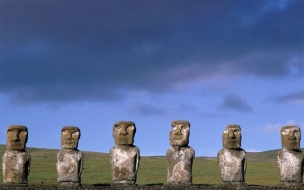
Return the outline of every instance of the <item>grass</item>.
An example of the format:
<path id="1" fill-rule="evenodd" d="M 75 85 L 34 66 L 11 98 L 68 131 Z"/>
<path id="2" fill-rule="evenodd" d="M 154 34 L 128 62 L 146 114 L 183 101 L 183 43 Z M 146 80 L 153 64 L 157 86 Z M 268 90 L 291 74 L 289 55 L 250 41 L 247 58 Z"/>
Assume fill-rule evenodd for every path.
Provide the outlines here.
<path id="1" fill-rule="evenodd" d="M 276 152 L 279 150 L 274 150 L 261 153 L 249 153 L 248 156 L 247 170 L 245 178 L 247 184 L 257 185 L 274 186 L 278 184 L 279 178 L 276 160 Z M 57 184 L 56 159 L 56 155 L 59 150 L 45 149 L 27 148 L 27 151 L 30 152 L 32 158 L 31 169 L 29 177 L 29 185 L 38 185 L 41 179 L 43 180 L 45 185 L 52 185 Z M 82 174 L 82 184 L 86 185 L 101 184 L 107 184 L 111 183 L 111 177 L 109 155 L 105 153 L 83 152 L 84 156 L 84 166 Z M 166 158 L 161 156 L 157 157 L 143 157 L 141 158 L 139 170 L 137 176 L 137 182 L 139 185 L 166 184 L 167 170 L 167 165 Z M 221 180 L 217 162 L 215 158 L 207 158 L 199 157 L 194 159 L 193 168 L 193 183 L 195 184 L 216 185 L 221 183 Z M 0 154 L 3 155 L 6 149 L 4 145 L 0 145 Z M 2 181 L 2 174 L 0 177 L 0 181 Z M 2 162 L 2 155 L 0 161 Z"/>

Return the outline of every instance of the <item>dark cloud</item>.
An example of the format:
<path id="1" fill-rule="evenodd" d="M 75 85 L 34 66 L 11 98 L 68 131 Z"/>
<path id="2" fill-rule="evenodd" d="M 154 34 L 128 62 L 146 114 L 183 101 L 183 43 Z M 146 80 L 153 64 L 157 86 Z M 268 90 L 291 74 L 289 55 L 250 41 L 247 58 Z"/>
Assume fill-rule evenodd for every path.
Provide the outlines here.
<path id="1" fill-rule="evenodd" d="M 228 94 L 224 99 L 224 100 L 220 107 L 222 109 L 234 110 L 245 113 L 252 112 L 252 108 L 251 107 L 243 98 L 238 96 L 239 95 L 233 94 Z"/>
<path id="2" fill-rule="evenodd" d="M 43 1 L 37 0 L 29 1 L 1 0 L 0 5 L 0 93 L 8 93 L 15 102 L 52 101 L 109 100 L 123 98 L 123 91 L 127 89 L 144 90 L 152 92 L 162 92 L 171 90 L 179 82 L 193 81 L 200 77 L 222 73 L 233 75 L 252 75 L 264 77 L 284 77 L 295 74 L 303 76 L 304 72 L 303 59 L 304 24 L 303 1 L 289 1 L 285 3 L 277 3 L 277 1 L 236 1 L 232 2 L 220 1 L 194 1 L 190 2 L 180 1 L 115 1 L 69 1 Z"/>
<path id="3" fill-rule="evenodd" d="M 283 102 L 289 102 L 299 104 L 304 104 L 304 91 L 298 91 L 300 92 L 295 92 L 284 95 L 276 98 L 276 102 L 282 103 Z"/>

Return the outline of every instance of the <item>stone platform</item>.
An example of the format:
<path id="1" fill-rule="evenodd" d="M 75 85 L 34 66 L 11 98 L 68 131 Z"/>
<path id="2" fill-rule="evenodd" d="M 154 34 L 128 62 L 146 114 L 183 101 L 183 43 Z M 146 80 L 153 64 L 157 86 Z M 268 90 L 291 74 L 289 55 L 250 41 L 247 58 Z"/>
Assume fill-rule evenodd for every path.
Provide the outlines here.
<path id="1" fill-rule="evenodd" d="M 188 190 L 223 190 L 241 189 L 268 190 L 281 190 L 286 189 L 286 187 L 274 186 L 268 186 L 250 185 L 239 187 L 235 186 L 209 185 L 196 185 L 185 186 L 163 185 L 152 184 L 142 185 L 119 185 L 101 184 L 97 184 L 95 185 L 84 185 L 80 187 L 75 187 L 71 188 L 65 187 L 59 187 L 56 185 L 44 185 L 38 186 L 21 187 L 15 188 L 17 187 L 8 187 L 0 186 L 0 189 L 10 189 L 31 190 L 62 190 L 66 189 L 81 190 L 95 190 L 93 189 L 102 190 L 152 190 L 156 189 L 165 190 L 173 190 L 177 189 Z M 300 189 L 298 190 L 304 189 L 304 188 L 303 184 L 302 186 L 296 186 L 290 187 L 287 189 Z"/>

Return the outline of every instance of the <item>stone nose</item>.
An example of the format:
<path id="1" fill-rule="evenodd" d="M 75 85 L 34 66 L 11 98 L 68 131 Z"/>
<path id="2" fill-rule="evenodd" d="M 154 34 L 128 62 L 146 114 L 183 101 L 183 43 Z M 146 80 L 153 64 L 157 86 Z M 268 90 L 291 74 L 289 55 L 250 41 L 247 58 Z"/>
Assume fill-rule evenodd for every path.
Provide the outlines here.
<path id="1" fill-rule="evenodd" d="M 123 136 L 128 134 L 127 129 L 127 127 L 121 127 L 121 129 L 119 131 L 119 135 L 123 135 Z"/>
<path id="2" fill-rule="evenodd" d="M 73 139 L 72 132 L 71 131 L 67 131 L 66 135 L 66 139 L 71 140 Z"/>
<path id="3" fill-rule="evenodd" d="M 292 130 L 290 130 L 288 135 L 288 139 L 291 140 L 295 140 L 296 138 Z"/>
<path id="4" fill-rule="evenodd" d="M 16 142 L 20 141 L 19 134 L 20 134 L 19 131 L 14 130 L 12 133 L 13 133 L 12 136 L 12 141 Z"/>
<path id="5" fill-rule="evenodd" d="M 231 139 L 235 139 L 236 138 L 234 133 L 233 129 L 228 129 L 228 138 Z"/>
<path id="6" fill-rule="evenodd" d="M 179 133 L 182 131 L 182 127 L 181 126 L 177 126 L 176 128 L 176 132 Z"/>
<path id="7" fill-rule="evenodd" d="M 184 134 L 180 131 L 176 131 L 174 134 L 175 136 L 179 136 Z"/>

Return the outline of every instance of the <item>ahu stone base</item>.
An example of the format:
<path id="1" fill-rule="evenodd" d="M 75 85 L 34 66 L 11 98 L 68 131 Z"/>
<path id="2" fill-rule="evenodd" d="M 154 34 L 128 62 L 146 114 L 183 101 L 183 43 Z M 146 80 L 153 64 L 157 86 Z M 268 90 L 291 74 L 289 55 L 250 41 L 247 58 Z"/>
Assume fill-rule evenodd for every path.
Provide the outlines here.
<path id="1" fill-rule="evenodd" d="M 27 187 L 18 187 L 17 189 L 23 190 L 62 190 L 66 189 L 89 190 L 96 190 L 94 189 L 101 190 L 158 190 L 156 189 L 165 190 L 174 190 L 178 189 L 189 190 L 219 190 L 223 189 L 224 190 L 241 189 L 252 190 L 250 189 L 257 190 L 285 190 L 287 186 L 266 186 L 254 185 L 246 184 L 248 185 L 239 186 L 234 184 L 226 185 L 228 184 L 210 185 L 199 184 L 191 185 L 184 185 L 186 186 L 180 185 L 153 184 L 141 185 L 128 185 L 124 184 L 120 185 L 116 184 L 115 185 L 109 184 L 96 184 L 94 185 L 83 185 L 79 187 L 61 187 L 57 185 L 30 185 Z M 290 189 L 294 189 L 292 190 L 299 189 L 304 189 L 304 188 L 303 184 L 297 184 L 297 186 L 292 186 L 287 188 Z M 16 189 L 15 187 L 0 186 L 0 189 Z"/>

